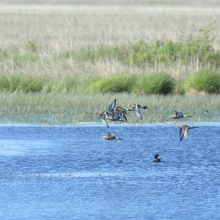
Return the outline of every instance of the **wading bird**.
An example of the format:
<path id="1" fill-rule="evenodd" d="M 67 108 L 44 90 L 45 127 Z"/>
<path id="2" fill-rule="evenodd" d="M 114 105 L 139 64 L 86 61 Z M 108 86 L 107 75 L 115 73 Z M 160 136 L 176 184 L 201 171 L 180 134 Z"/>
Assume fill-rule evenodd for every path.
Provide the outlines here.
<path id="1" fill-rule="evenodd" d="M 184 114 L 181 112 L 179 112 L 175 110 L 173 110 L 175 113 L 175 115 L 168 116 L 170 117 L 168 118 L 178 119 L 190 117 L 193 117 L 191 116 L 182 115 Z"/>
<path id="2" fill-rule="evenodd" d="M 194 127 L 186 125 L 180 125 L 182 126 L 178 126 L 174 128 L 180 128 L 179 133 L 180 140 L 181 142 L 183 138 L 185 135 L 186 140 L 188 137 L 188 130 L 190 129 L 197 128 L 199 127 Z"/>
<path id="3" fill-rule="evenodd" d="M 132 112 L 133 110 L 137 116 L 142 120 L 142 115 L 140 113 L 140 108 L 145 109 L 147 109 L 147 106 L 142 106 L 139 104 L 128 104 L 128 106 L 132 108 Z"/>

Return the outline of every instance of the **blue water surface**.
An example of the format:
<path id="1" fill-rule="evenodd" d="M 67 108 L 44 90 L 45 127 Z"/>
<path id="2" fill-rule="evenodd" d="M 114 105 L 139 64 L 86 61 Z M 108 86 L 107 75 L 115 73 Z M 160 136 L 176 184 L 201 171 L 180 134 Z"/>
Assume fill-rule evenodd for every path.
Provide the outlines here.
<path id="1" fill-rule="evenodd" d="M 220 219 L 220 124 L 196 124 L 200 128 L 189 130 L 189 139 L 179 140 L 179 130 L 174 128 L 178 125 L 111 125 L 109 129 L 101 125 L 61 126 L 0 125 L 0 156 L 1 160 L 0 171 L 0 219 L 45 219 L 175 219 Z M 108 141 L 99 137 L 106 135 L 109 130 L 124 141 Z M 165 161 L 158 163 L 153 163 L 153 157 L 157 152 Z"/>

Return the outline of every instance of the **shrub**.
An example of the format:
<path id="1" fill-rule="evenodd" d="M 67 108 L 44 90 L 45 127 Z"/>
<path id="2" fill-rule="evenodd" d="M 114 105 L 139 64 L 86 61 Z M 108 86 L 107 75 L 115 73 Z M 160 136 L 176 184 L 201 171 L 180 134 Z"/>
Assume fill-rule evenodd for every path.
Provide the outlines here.
<path id="1" fill-rule="evenodd" d="M 14 91 L 33 92 L 37 92 L 41 91 L 44 85 L 44 81 L 37 78 L 34 78 L 30 76 L 24 75 L 9 75 L 7 76 L 3 75 L 1 76 L 0 77 L 0 90 L 5 91 L 14 92 Z"/>
<path id="2" fill-rule="evenodd" d="M 91 92 L 131 92 L 137 78 L 138 77 L 134 74 L 131 74 L 119 73 L 107 79 L 100 78 L 91 83 L 90 86 L 84 91 Z"/>
<path id="3" fill-rule="evenodd" d="M 191 75 L 185 79 L 182 85 L 184 91 L 186 92 L 192 89 L 199 91 L 197 92 L 204 91 L 210 93 L 218 93 L 220 90 L 220 74 L 219 72 L 207 69 L 203 69 Z"/>
<path id="4" fill-rule="evenodd" d="M 116 45 L 111 47 L 101 45 L 95 49 L 91 48 L 84 48 L 79 50 L 69 51 L 64 53 L 64 57 L 69 57 L 70 55 L 73 59 L 80 60 L 88 60 L 94 62 L 98 60 L 109 59 L 115 59 L 120 61 L 125 64 L 130 65 L 135 65 L 141 67 L 146 67 L 146 65 L 153 67 L 157 64 L 162 63 L 166 65 L 174 65 L 178 63 L 185 64 L 190 64 L 194 62 L 198 63 L 201 67 L 210 66 L 216 68 L 220 67 L 220 53 L 218 50 L 214 50 L 213 46 L 213 42 L 214 38 L 210 39 L 209 35 L 212 29 L 211 25 L 206 29 L 201 31 L 203 33 L 197 36 L 193 36 L 192 34 L 188 35 L 181 33 L 179 40 L 175 41 L 162 39 L 157 39 L 151 42 L 147 42 L 143 40 L 136 42 L 131 42 L 120 46 Z"/>
<path id="5" fill-rule="evenodd" d="M 153 73 L 151 74 L 143 74 L 139 79 L 136 84 L 134 89 L 132 90 L 135 92 L 139 91 L 147 94 L 165 94 L 172 93 L 175 87 L 175 79 L 169 75 L 165 73 Z"/>

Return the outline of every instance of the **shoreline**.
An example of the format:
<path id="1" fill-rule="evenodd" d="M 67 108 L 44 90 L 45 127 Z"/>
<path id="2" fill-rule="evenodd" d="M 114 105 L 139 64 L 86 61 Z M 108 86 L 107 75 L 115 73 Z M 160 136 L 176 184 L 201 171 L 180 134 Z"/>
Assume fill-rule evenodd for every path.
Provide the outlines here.
<path id="1" fill-rule="evenodd" d="M 117 124 L 110 124 L 110 128 L 106 128 L 104 125 L 96 123 L 97 122 L 91 123 L 84 122 L 86 123 L 81 122 L 83 123 L 69 124 L 65 125 L 61 125 L 39 124 L 28 124 L 23 123 L 19 124 L 20 123 L 14 123 L 0 124 L 0 127 L 78 127 L 76 126 L 81 127 L 83 126 L 88 127 L 102 127 L 108 129 L 106 130 L 111 129 L 111 127 L 119 127 L 126 126 L 130 127 L 135 126 L 140 126 L 144 127 L 151 126 L 168 126 L 173 125 L 175 126 L 179 124 L 186 124 L 191 125 L 189 124 L 204 126 L 220 126 L 220 122 L 199 122 L 201 123 L 196 122 L 192 122 L 188 123 L 189 122 L 177 123 L 147 123 L 143 124 L 135 123 Z"/>

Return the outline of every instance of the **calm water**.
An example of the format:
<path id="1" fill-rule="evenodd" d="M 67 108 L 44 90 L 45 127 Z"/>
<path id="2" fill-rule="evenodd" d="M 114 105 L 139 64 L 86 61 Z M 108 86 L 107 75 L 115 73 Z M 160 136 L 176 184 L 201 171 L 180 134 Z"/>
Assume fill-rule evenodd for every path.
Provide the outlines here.
<path id="1" fill-rule="evenodd" d="M 189 139 L 179 140 L 177 125 L 142 125 L 116 126 L 110 125 L 109 129 L 101 125 L 81 126 L 36 126 L 4 125 L 0 126 L 0 156 L 1 160 L 0 171 L 0 219 L 84 219 L 220 219 L 220 124 L 197 124 L 198 129 L 189 130 Z M 107 141 L 98 137 L 106 135 L 108 130 L 124 140 L 119 143 Z M 152 163 L 155 152 L 165 159 L 163 163 Z"/>

